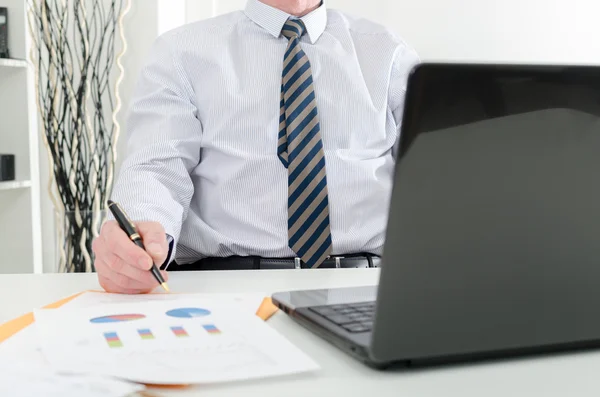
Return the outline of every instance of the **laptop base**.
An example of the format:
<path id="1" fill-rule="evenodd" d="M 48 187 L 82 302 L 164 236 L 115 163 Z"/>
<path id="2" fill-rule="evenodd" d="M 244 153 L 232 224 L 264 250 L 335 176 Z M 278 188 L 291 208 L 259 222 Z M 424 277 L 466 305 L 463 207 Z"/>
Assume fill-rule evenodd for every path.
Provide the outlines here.
<path id="1" fill-rule="evenodd" d="M 306 329 L 370 368 L 377 370 L 404 370 L 441 367 L 451 365 L 466 365 L 470 364 L 524 359 L 575 353 L 579 351 L 588 351 L 594 349 L 600 349 L 600 339 L 540 346 L 534 346 L 494 351 L 485 351 L 469 354 L 451 354 L 446 356 L 430 357 L 415 357 L 410 359 L 384 362 L 378 362 L 373 359 L 368 345 L 362 344 L 352 340 L 334 324 L 330 324 L 312 311 L 310 307 L 292 309 L 283 302 L 278 301 L 274 298 L 272 302 L 294 321 Z"/>
<path id="2" fill-rule="evenodd" d="M 284 312 L 294 321 L 312 333 L 320 337 L 347 354 L 371 368 L 378 370 L 385 370 L 398 363 L 381 363 L 373 361 L 370 357 L 368 346 L 363 345 L 341 335 L 341 333 L 334 324 L 328 325 L 321 322 L 319 316 L 312 312 L 307 308 L 290 309 L 287 305 L 273 297 L 273 303 Z"/>

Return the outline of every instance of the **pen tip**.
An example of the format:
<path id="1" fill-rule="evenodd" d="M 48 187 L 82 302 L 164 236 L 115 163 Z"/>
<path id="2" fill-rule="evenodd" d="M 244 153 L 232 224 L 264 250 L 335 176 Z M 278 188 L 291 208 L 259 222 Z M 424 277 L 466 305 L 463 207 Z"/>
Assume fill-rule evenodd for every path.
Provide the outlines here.
<path id="1" fill-rule="evenodd" d="M 107 202 L 108 206 L 110 206 L 114 204 L 115 203 L 111 200 L 108 200 Z"/>
<path id="2" fill-rule="evenodd" d="M 166 282 L 164 283 L 161 284 L 161 285 L 166 292 L 170 292 L 170 290 Z"/>

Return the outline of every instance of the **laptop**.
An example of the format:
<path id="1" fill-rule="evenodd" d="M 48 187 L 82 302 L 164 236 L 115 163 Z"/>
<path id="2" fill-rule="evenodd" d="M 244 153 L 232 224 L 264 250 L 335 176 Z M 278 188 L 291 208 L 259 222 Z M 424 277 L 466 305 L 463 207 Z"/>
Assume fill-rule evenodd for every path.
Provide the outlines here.
<path id="1" fill-rule="evenodd" d="M 600 68 L 589 66 L 501 65 L 426 63 L 416 66 L 409 76 L 404 116 L 378 285 L 355 288 L 279 292 L 272 296 L 274 303 L 300 324 L 371 367 L 419 366 L 600 347 L 600 100 Z"/>

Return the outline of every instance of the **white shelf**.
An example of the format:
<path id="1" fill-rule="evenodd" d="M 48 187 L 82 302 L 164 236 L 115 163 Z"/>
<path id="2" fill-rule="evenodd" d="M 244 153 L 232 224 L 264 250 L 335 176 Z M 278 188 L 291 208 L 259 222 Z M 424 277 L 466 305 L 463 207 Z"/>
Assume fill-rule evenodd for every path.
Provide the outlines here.
<path id="1" fill-rule="evenodd" d="M 0 274 L 13 273 L 43 273 L 43 256 L 41 202 L 39 159 L 40 154 L 39 135 L 34 64 L 28 58 L 33 42 L 29 33 L 27 16 L 29 1 L 19 0 L 0 0 L 0 6 L 8 9 L 10 21 L 8 35 L 8 44 L 13 58 L 0 58 L 0 152 L 15 154 L 16 181 L 0 182 L 0 250 L 4 260 L 0 266 Z"/>
<path id="2" fill-rule="evenodd" d="M 19 68 L 26 68 L 30 65 L 27 61 L 18 59 L 10 59 L 0 58 L 0 67 Z"/>
<path id="3" fill-rule="evenodd" d="M 28 181 L 12 181 L 0 182 L 0 191 L 9 190 L 22 189 L 26 188 L 30 188 L 32 185 L 31 181 L 26 180 Z"/>

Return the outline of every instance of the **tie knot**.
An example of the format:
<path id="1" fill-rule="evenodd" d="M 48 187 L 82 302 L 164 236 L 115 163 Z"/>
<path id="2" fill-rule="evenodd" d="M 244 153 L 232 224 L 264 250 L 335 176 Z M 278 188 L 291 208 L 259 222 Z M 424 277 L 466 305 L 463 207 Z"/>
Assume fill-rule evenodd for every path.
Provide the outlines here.
<path id="1" fill-rule="evenodd" d="M 299 38 L 306 32 L 306 28 L 302 20 L 298 19 L 293 20 L 289 19 L 284 25 L 282 31 L 282 35 L 290 40 L 294 38 Z"/>

